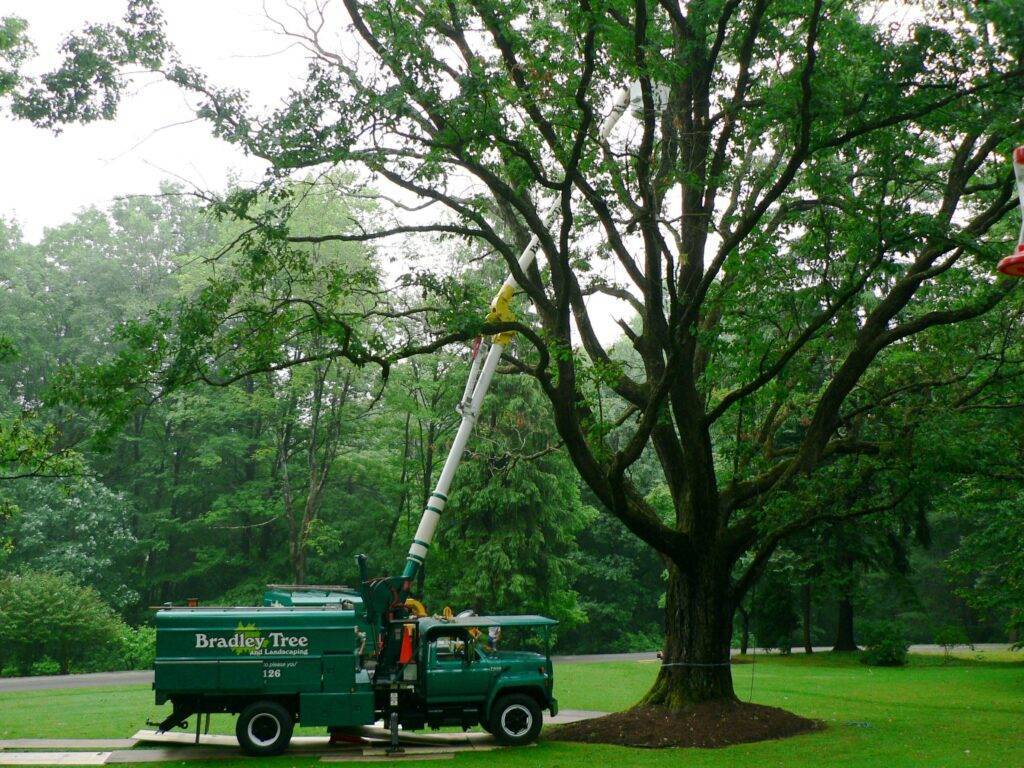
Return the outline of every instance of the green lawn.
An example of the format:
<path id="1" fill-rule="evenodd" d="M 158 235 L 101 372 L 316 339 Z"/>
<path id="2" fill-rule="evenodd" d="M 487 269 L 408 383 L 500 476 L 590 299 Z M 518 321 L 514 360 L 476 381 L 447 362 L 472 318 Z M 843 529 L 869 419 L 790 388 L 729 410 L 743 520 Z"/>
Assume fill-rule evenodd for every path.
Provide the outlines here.
<path id="1" fill-rule="evenodd" d="M 588 763 L 620 766 L 755 767 L 882 766 L 886 768 L 1024 765 L 1024 740 L 1019 733 L 1024 717 L 1024 663 L 1002 660 L 1007 656 L 987 655 L 981 660 L 965 657 L 945 665 L 939 657 L 915 657 L 906 669 L 867 668 L 850 657 L 821 654 L 811 657 L 758 657 L 755 662 L 733 666 L 737 694 L 748 699 L 753 675 L 753 699 L 826 721 L 826 731 L 785 740 L 713 750 L 642 750 L 545 742 L 534 748 L 457 756 L 453 762 L 458 768 L 518 766 L 573 766 Z M 153 706 L 147 686 L 115 689 L 88 689 L 0 694 L 0 738 L 31 737 L 111 737 L 132 735 L 147 717 L 157 718 L 160 710 Z M 556 670 L 557 692 L 562 707 L 609 710 L 626 707 L 641 695 L 656 673 L 656 663 L 625 663 L 565 665 Z M 284 757 L 271 761 L 281 766 L 313 765 L 315 759 Z M 257 760 L 212 761 L 209 766 L 256 765 Z M 215 730 L 230 732 L 231 722 L 215 719 Z"/>

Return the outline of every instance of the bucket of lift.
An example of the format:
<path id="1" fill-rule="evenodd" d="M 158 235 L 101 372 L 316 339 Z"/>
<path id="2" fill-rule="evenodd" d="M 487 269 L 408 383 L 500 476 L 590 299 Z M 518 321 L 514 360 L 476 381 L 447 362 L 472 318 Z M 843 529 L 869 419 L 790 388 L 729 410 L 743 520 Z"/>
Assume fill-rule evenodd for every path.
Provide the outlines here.
<path id="1" fill-rule="evenodd" d="M 997 268 L 1000 273 L 1012 277 L 1019 278 L 1024 277 L 1024 146 L 1019 146 L 1013 152 L 1013 163 L 1019 199 L 1022 212 L 1022 226 L 1018 244 L 1015 252 L 1000 261 Z"/>
<path id="2" fill-rule="evenodd" d="M 1018 245 L 1015 253 L 1003 258 L 999 263 L 997 267 L 998 271 L 1003 274 L 1012 277 L 1024 277 L 1024 242 Z"/>

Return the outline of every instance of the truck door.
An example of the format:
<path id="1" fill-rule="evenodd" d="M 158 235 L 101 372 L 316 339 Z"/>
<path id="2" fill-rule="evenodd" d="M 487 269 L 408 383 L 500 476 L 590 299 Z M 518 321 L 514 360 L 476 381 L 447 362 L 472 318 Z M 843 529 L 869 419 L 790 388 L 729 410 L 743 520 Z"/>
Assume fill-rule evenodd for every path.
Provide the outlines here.
<path id="1" fill-rule="evenodd" d="M 485 699 L 493 678 L 499 673 L 499 668 L 483 659 L 477 654 L 467 635 L 447 636 L 433 636 L 429 643 L 427 656 L 426 687 L 427 697 L 434 702 L 472 701 Z"/>

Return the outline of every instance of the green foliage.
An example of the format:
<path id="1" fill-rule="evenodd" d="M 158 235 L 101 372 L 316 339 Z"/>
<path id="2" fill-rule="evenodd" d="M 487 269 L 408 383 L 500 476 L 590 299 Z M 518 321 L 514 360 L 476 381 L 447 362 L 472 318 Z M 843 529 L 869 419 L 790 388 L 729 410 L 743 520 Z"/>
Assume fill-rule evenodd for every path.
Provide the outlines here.
<path id="1" fill-rule="evenodd" d="M 92 587 L 82 585 L 73 577 L 54 572 L 23 570 L 0 581 L 0 640 L 3 644 L 0 662 L 4 674 L 41 675 L 124 670 L 152 668 L 155 655 L 155 629 L 148 626 L 131 627 L 120 620 Z"/>
<path id="2" fill-rule="evenodd" d="M 1009 632 L 1016 632 L 1018 639 L 1024 626 L 1024 527 L 1022 521 L 1021 505 L 1024 493 L 1002 479 L 983 476 L 961 480 L 947 499 L 965 525 L 965 532 L 949 561 L 950 571 L 963 579 L 959 593 L 970 605 L 988 614 L 1003 617 Z M 1010 450 L 1008 446 L 1000 445 L 994 449 Z M 1005 456 L 1012 461 L 1015 454 L 1009 454 Z"/>
<path id="3" fill-rule="evenodd" d="M 557 449 L 557 439 L 546 418 L 544 401 L 531 383 L 513 376 L 494 382 L 490 413 L 482 420 L 474 437 L 478 447 L 470 452 L 460 470 L 459 482 L 447 505 L 444 526 L 430 555 L 426 592 L 436 610 L 440 609 L 439 600 L 457 610 L 468 606 L 480 612 L 541 613 L 557 618 L 566 631 L 585 619 L 572 585 L 576 577 L 577 535 L 597 516 L 594 510 L 584 506 L 567 457 Z"/>
<path id="4" fill-rule="evenodd" d="M 57 675 L 61 673 L 60 664 L 52 659 L 45 657 L 32 663 L 29 672 L 30 676 L 42 676 Z"/>
<path id="5" fill-rule="evenodd" d="M 620 521 L 602 510 L 577 535 L 579 550 L 575 556 L 577 576 L 573 586 L 579 595 L 580 607 L 586 616 L 586 623 L 559 633 L 562 648 L 582 653 L 651 651 L 663 646 L 665 575 L 663 563 L 652 552 L 626 530 Z"/>
<path id="6" fill-rule="evenodd" d="M 909 645 L 906 640 L 905 631 L 902 625 L 895 621 L 881 621 L 867 624 L 863 629 L 862 636 L 865 649 L 860 657 L 863 663 L 874 666 L 904 666 L 907 662 L 907 652 Z"/>
<path id="7" fill-rule="evenodd" d="M 952 652 L 956 646 L 968 646 L 973 650 L 974 645 L 971 645 L 966 631 L 962 626 L 956 625 L 948 624 L 941 627 L 935 631 L 934 642 L 943 647 L 944 655 L 944 659 L 948 662 L 952 656 Z"/>
<path id="8" fill-rule="evenodd" d="M 9 567 L 73 571 L 132 622 L 142 619 L 144 605 L 190 597 L 252 604 L 269 581 L 353 582 L 355 553 L 370 552 L 377 568 L 400 562 L 430 484 L 446 451 L 466 365 L 458 357 L 439 357 L 435 366 L 396 365 L 383 393 L 376 375 L 330 359 L 336 340 L 310 321 L 315 316 L 355 317 L 377 298 L 372 255 L 359 245 L 297 245 L 266 252 L 267 239 L 255 235 L 243 250 L 220 251 L 238 232 L 234 222 L 217 223 L 178 190 L 168 187 L 166 197 L 118 202 L 106 210 L 89 210 L 30 247 L 13 231 L 3 258 L 16 288 L 0 312 L 0 328 L 11 336 L 20 354 L 0 363 L 0 372 L 12 392 L 25 392 L 89 434 L 84 456 L 98 477 L 65 484 L 28 479 L 7 492 L 18 511 L 0 529 L 10 544 Z M 466 536 L 454 535 L 434 552 L 452 551 L 430 560 L 431 605 L 472 604 L 496 612 L 541 611 L 556 614 L 568 630 L 584 617 L 573 585 L 582 559 L 575 540 L 594 513 L 582 503 L 578 484 L 543 417 L 544 401 L 521 379 L 501 380 L 488 404 L 495 418 L 480 424 L 484 450 L 469 457 L 449 513 Z M 229 202 L 252 216 L 283 217 L 295 228 L 346 227 L 359 206 L 337 197 L 332 182 L 297 186 L 294 199 Z M 252 362 L 328 353 L 327 360 L 295 365 L 271 376 L 255 373 L 220 387 L 180 385 L 188 377 L 220 374 L 208 361 L 220 359 L 231 372 L 248 363 L 223 360 L 226 348 Z M 78 668 L 105 669 L 138 663 L 115 645 L 75 663 Z M 148 376 L 149 349 L 175 350 L 160 383 Z M 269 306 L 297 297 L 296 313 L 261 326 Z M 469 275 L 460 285 L 476 299 L 486 278 Z M 292 266 L 286 279 L 268 268 L 282 257 Z"/>
<path id="9" fill-rule="evenodd" d="M 12 660 L 17 670 L 23 674 L 30 672 L 33 664 L 47 657 L 56 661 L 62 674 L 69 673 L 72 664 L 87 657 L 115 640 L 119 623 L 110 609 L 92 588 L 81 586 L 70 576 L 53 573 L 26 571 L 3 579 L 0 583 L 0 640 L 4 654 Z"/>
<path id="10" fill-rule="evenodd" d="M 152 669 L 155 660 L 156 648 L 156 632 L 154 627 L 146 626 L 133 627 L 121 622 L 117 622 L 115 631 L 110 642 L 96 647 L 94 651 L 80 661 L 76 668 L 76 672 L 91 672 Z"/>
<path id="11" fill-rule="evenodd" d="M 14 16 L 0 17 L 0 99 L 12 91 L 18 85 L 20 78 L 19 69 L 24 62 L 35 52 L 31 42 L 27 36 L 27 23 L 24 19 Z"/>
<path id="12" fill-rule="evenodd" d="M 68 484 L 36 479 L 28 480 L 12 488 L 11 495 L 19 511 L 0 527 L 0 536 L 6 536 L 11 542 L 12 550 L 6 564 L 10 569 L 74 574 L 79 581 L 94 588 L 106 603 L 119 610 L 134 606 L 139 598 L 138 591 L 124 582 L 137 553 L 137 541 L 130 528 L 134 514 L 130 502 L 124 494 L 114 493 L 94 478 L 81 478 Z"/>
<path id="13" fill-rule="evenodd" d="M 42 476 L 54 477 L 78 475 L 82 470 L 81 457 L 75 453 L 59 447 L 60 432 L 51 424 L 41 424 L 37 413 L 26 412 L 10 417 L 0 416 L 0 484 L 5 484 L 14 480 Z"/>
<path id="14" fill-rule="evenodd" d="M 794 637 L 799 621 L 794 605 L 794 593 L 791 574 L 783 569 L 775 568 L 770 570 L 759 580 L 755 591 L 751 596 L 750 619 L 757 646 L 770 649 L 776 648 L 786 655 L 790 652 Z"/>
<path id="15" fill-rule="evenodd" d="M 162 37 L 156 31 L 162 23 L 162 16 L 150 1 L 132 2 L 123 25 L 90 25 L 81 34 L 68 37 L 60 49 L 65 57 L 65 66 L 57 72 L 44 75 L 40 84 L 31 84 L 16 94 L 13 106 L 14 114 L 57 129 L 64 122 L 78 118 L 89 120 L 108 119 L 114 115 L 124 87 L 119 68 L 134 62 L 156 66 L 163 56 Z"/>

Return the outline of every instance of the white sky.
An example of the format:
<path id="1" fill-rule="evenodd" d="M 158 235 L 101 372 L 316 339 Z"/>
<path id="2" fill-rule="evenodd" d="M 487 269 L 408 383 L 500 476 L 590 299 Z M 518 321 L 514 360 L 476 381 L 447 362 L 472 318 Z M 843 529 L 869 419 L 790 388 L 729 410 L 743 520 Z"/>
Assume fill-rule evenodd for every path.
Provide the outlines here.
<path id="1" fill-rule="evenodd" d="M 0 114 L 0 169 L 0 217 L 18 221 L 28 241 L 38 241 L 45 229 L 69 221 L 77 210 L 91 205 L 104 206 L 119 196 L 158 193 L 160 182 L 172 178 L 206 190 L 221 190 L 234 178 L 248 182 L 262 177 L 266 163 L 244 155 L 237 147 L 213 137 L 207 123 L 196 120 L 184 93 L 155 75 L 140 74 L 123 100 L 114 121 L 65 126 L 59 135 Z M 256 108 L 276 106 L 306 74 L 304 51 L 279 34 L 265 15 L 263 0 L 164 0 L 160 5 L 166 19 L 168 36 L 186 64 L 203 71 L 216 86 L 244 89 Z M 91 22 L 118 22 L 125 12 L 125 0 L 2 0 L 0 15 L 15 15 L 26 19 L 37 54 L 26 69 L 30 75 L 49 71 L 60 61 L 59 48 L 65 37 Z M 586 303 L 595 311 L 593 321 L 599 337 L 608 344 L 621 334 L 614 317 L 630 317 L 633 312 L 613 299 L 601 295 L 589 297 Z M 276 18 L 295 24 L 285 0 L 267 0 L 266 6 Z"/>
<path id="2" fill-rule="evenodd" d="M 179 178 L 207 189 L 222 189 L 232 175 L 248 180 L 262 176 L 263 162 L 245 156 L 236 148 L 212 136 L 207 125 L 193 120 L 193 115 L 179 89 L 146 75 L 125 99 L 115 121 L 68 127 L 59 136 L 0 115 L 0 150 L 3 158 L 0 185 L 0 216 L 16 218 L 29 240 L 37 240 L 44 228 L 66 222 L 78 209 L 93 204 L 103 205 L 119 195 L 156 193 L 162 179 Z M 259 0 L 170 0 L 162 3 L 170 37 L 184 60 L 207 73 L 216 85 L 244 88 L 257 105 L 275 105 L 305 70 L 302 53 L 272 31 Z M 29 33 L 38 50 L 29 72 L 46 71 L 59 60 L 57 49 L 66 36 L 89 22 L 116 21 L 124 14 L 125 0 L 3 0 L 0 15 L 16 14 L 29 22 Z"/>

